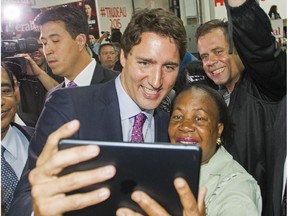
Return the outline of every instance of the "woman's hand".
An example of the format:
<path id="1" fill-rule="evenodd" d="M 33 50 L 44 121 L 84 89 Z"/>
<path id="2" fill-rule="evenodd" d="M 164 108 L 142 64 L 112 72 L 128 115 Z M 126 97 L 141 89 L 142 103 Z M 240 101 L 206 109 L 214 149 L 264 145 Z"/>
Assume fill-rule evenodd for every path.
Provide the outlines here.
<path id="1" fill-rule="evenodd" d="M 187 183 L 183 178 L 175 178 L 174 185 L 178 193 L 181 202 L 183 207 L 183 216 L 206 216 L 205 209 L 205 205 L 204 200 L 206 192 L 206 188 L 200 186 L 198 197 L 198 205 L 196 200 Z M 144 192 L 140 191 L 133 192 L 131 197 L 133 201 L 134 201 L 150 216 L 166 216 L 171 215 L 152 198 Z M 119 208 L 116 213 L 117 216 L 140 216 L 141 214 L 134 211 L 128 208 Z"/>

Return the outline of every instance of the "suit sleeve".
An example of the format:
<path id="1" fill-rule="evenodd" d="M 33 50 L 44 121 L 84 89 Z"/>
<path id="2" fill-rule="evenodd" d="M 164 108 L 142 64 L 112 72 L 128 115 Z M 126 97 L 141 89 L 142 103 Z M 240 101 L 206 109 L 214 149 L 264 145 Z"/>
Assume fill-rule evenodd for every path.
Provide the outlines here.
<path id="1" fill-rule="evenodd" d="M 260 91 L 273 100 L 280 100 L 286 93 L 286 70 L 287 64 L 286 57 L 286 53 L 280 48 L 272 34 L 272 29 L 270 20 L 268 16 L 260 7 L 255 0 L 248 0 L 243 5 L 234 8 L 230 7 L 232 23 L 233 25 L 233 38 L 235 46 L 247 70 Z"/>
<path id="2" fill-rule="evenodd" d="M 69 91 L 73 89 L 61 89 L 52 93 L 46 102 L 43 110 L 40 116 L 35 129 L 35 133 L 30 143 L 28 159 L 28 166 L 23 173 L 15 191 L 14 200 L 12 205 L 10 209 L 9 215 L 14 216 L 18 215 L 27 216 L 31 216 L 32 211 L 33 211 L 32 207 L 31 186 L 28 180 L 29 171 L 35 168 L 36 162 L 38 157 L 42 151 L 48 137 L 51 133 L 60 127 L 60 126 L 69 121 L 75 119 L 75 115 L 72 97 L 70 96 Z"/>

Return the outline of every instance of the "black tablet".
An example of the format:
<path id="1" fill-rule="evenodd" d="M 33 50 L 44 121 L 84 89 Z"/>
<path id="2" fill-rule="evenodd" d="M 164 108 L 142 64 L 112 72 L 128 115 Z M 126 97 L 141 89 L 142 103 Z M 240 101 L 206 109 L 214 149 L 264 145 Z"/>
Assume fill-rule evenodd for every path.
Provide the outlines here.
<path id="1" fill-rule="evenodd" d="M 111 194 L 110 198 L 102 203 L 83 209 L 67 213 L 64 215 L 99 216 L 111 216 L 116 215 L 116 210 L 121 207 L 128 207 L 145 215 L 138 205 L 131 200 L 131 193 L 135 190 L 143 190 L 157 201 L 173 216 L 182 215 L 182 206 L 175 188 L 173 182 L 176 177 L 181 177 L 185 178 L 194 194 L 197 199 L 198 192 L 199 175 L 201 160 L 201 150 L 198 145 L 187 145 L 164 143 L 139 143 L 117 142 L 88 141 L 80 140 L 71 140 L 67 139 L 61 141 L 59 145 L 60 150 L 75 146 L 84 145 L 98 145 L 100 148 L 100 155 L 94 159 L 71 166 L 64 169 L 61 175 L 76 171 L 86 170 L 110 164 L 115 165 L 117 170 L 115 177 L 105 182 L 87 187 L 80 190 L 74 191 L 72 193 L 86 192 L 97 188 L 105 186 L 111 189 Z"/>

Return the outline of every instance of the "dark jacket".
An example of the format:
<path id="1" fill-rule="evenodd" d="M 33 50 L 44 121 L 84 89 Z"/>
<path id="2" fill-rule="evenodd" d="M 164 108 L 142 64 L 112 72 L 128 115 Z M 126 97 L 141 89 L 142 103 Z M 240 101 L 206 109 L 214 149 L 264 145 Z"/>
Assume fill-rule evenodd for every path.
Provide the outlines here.
<path id="1" fill-rule="evenodd" d="M 273 159 L 267 150 L 270 145 L 277 147 L 273 140 L 274 136 L 273 127 L 279 103 L 282 98 L 286 93 L 286 53 L 282 51 L 271 34 L 272 29 L 269 18 L 254 0 L 249 0 L 241 6 L 236 8 L 230 8 L 231 12 L 233 27 L 233 35 L 234 43 L 239 55 L 245 66 L 244 70 L 230 97 L 229 112 L 231 119 L 231 130 L 230 137 L 226 137 L 225 147 L 242 166 L 257 180 L 261 190 L 263 202 L 263 215 L 265 215 L 265 207 L 270 203 L 266 203 L 266 197 L 272 195 L 267 193 L 267 184 L 269 164 Z M 257 31 L 254 27 L 257 26 Z"/>
<path id="2" fill-rule="evenodd" d="M 19 78 L 20 85 L 19 89 L 20 87 L 21 102 L 20 104 L 17 112 L 20 118 L 24 121 L 26 125 L 33 127 L 35 127 L 37 121 L 42 110 L 44 105 L 47 91 L 43 84 L 42 83 L 38 78 L 39 77 L 26 75 L 24 77 Z M 55 80 L 60 83 L 65 79 L 63 78 L 53 74 L 51 69 L 47 66 L 46 71 L 49 76 Z"/>
<path id="3" fill-rule="evenodd" d="M 94 71 L 90 85 L 102 83 L 104 83 L 110 80 L 115 78 L 115 77 L 119 75 L 119 72 L 110 70 L 105 68 L 101 66 L 101 64 L 97 62 Z M 50 94 L 54 91 L 58 89 L 65 88 L 65 83 L 63 80 L 63 82 L 53 88 L 47 93 L 46 98 L 48 98 Z"/>
<path id="4" fill-rule="evenodd" d="M 87 87 L 67 88 L 61 89 L 53 92 L 47 100 L 45 106 L 44 110 L 37 124 L 36 130 L 37 132 L 31 142 L 29 152 L 29 168 L 34 169 L 37 157 L 41 152 L 49 134 L 57 129 L 58 127 L 67 122 L 74 119 L 78 119 L 81 125 L 80 130 L 73 136 L 70 138 L 79 139 L 106 141 L 123 141 L 119 104 L 115 84 L 115 79 L 114 79 L 106 83 Z M 21 179 L 19 189 L 17 192 L 17 197 L 11 208 L 11 215 L 31 216 L 32 207 L 31 188 L 30 184 L 28 182 L 28 171 Z M 169 115 L 164 111 L 159 109 L 154 111 L 155 125 L 155 140 L 159 142 L 168 142 L 168 129 Z"/>

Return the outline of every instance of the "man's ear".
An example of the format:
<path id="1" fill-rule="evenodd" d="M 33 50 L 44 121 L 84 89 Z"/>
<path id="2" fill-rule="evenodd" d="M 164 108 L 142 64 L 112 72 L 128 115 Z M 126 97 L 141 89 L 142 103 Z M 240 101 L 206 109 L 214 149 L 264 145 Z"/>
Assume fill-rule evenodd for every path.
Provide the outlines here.
<path id="1" fill-rule="evenodd" d="M 79 34 L 76 38 L 76 40 L 81 51 L 83 48 L 85 48 L 86 43 L 87 39 L 85 34 Z"/>
<path id="2" fill-rule="evenodd" d="M 121 49 L 120 54 L 120 62 L 122 66 L 123 67 L 124 67 L 126 62 L 126 58 L 125 58 L 123 49 Z"/>

